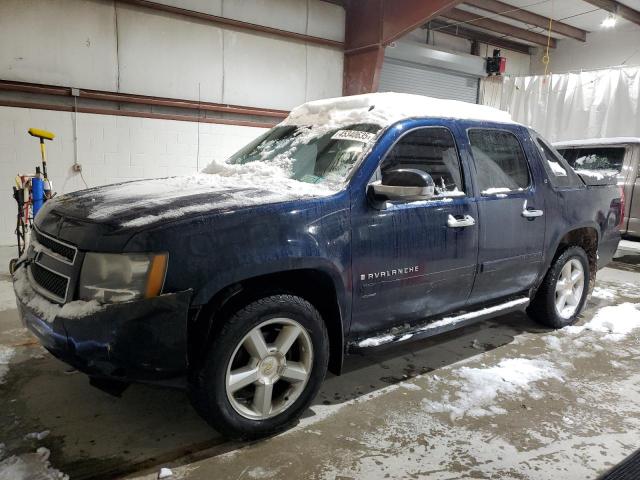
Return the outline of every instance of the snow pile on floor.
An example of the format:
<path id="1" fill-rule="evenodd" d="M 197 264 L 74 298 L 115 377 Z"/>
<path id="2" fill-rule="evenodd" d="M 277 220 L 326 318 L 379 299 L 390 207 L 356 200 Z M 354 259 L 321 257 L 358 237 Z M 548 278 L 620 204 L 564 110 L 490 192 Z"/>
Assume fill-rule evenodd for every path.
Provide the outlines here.
<path id="1" fill-rule="evenodd" d="M 570 333 L 579 333 L 584 330 L 588 330 L 596 332 L 606 333 L 605 339 L 617 341 L 623 339 L 630 333 L 640 327 L 640 304 L 628 303 L 617 305 L 600 308 L 591 321 L 582 326 L 574 326 L 563 329 Z"/>
<path id="2" fill-rule="evenodd" d="M 433 413 L 450 413 L 452 419 L 467 416 L 477 417 L 509 413 L 505 410 L 493 404 L 499 396 L 514 397 L 520 393 L 525 392 L 535 397 L 540 395 L 533 383 L 543 380 L 554 379 L 563 381 L 562 372 L 548 361 L 539 359 L 514 358 L 501 360 L 497 366 L 482 368 L 476 368 L 462 367 L 453 372 L 454 377 L 460 378 L 450 383 L 455 388 L 455 398 L 450 398 L 446 394 L 441 401 L 423 400 L 427 411 Z"/>
<path id="3" fill-rule="evenodd" d="M 616 293 L 612 290 L 608 288 L 599 287 L 595 287 L 592 293 L 592 297 L 604 300 L 612 300 L 616 298 Z"/>
<path id="4" fill-rule="evenodd" d="M 103 308 L 95 299 L 89 302 L 79 300 L 70 302 L 61 306 L 51 302 L 35 292 L 31 286 L 27 277 L 26 267 L 20 267 L 14 273 L 15 283 L 14 283 L 17 293 L 25 305 L 37 313 L 43 319 L 48 322 L 53 322 L 56 316 L 60 316 L 66 318 L 80 318 L 97 312 Z"/>
<path id="5" fill-rule="evenodd" d="M 9 368 L 9 364 L 11 359 L 15 353 L 14 349 L 5 345 L 0 345 L 0 384 L 4 383 L 4 378 L 8 372 Z"/>
<path id="6" fill-rule="evenodd" d="M 173 476 L 173 473 L 171 469 L 164 467 L 162 467 L 159 472 L 158 475 L 158 479 L 165 479 L 170 477 Z"/>
<path id="7" fill-rule="evenodd" d="M 69 480 L 67 475 L 52 467 L 49 461 L 50 451 L 43 447 L 39 447 L 35 453 L 30 453 L 17 456 L 12 456 L 0 461 L 0 480 Z"/>
<path id="8" fill-rule="evenodd" d="M 37 432 L 32 432 L 25 435 L 25 439 L 30 440 L 36 440 L 40 441 L 44 439 L 50 434 L 50 430 L 43 430 L 45 431 Z"/>
<path id="9" fill-rule="evenodd" d="M 0 280 L 0 311 L 4 311 L 9 310 L 16 309 L 16 300 L 13 288 L 12 282 L 5 280 Z"/>
<path id="10" fill-rule="evenodd" d="M 458 101 L 439 99 L 417 95 L 385 92 L 334 98 L 309 102 L 293 109 L 281 125 L 330 125 L 334 127 L 346 126 L 361 123 L 368 123 L 386 126 L 403 119 L 414 117 L 437 117 L 500 122 L 507 123 L 514 123 L 509 113 L 490 107 Z"/>
<path id="11" fill-rule="evenodd" d="M 563 350 L 561 339 L 556 336 L 552 334 L 544 336 L 540 338 L 542 338 L 542 339 L 550 350 L 558 351 L 562 351 L 562 348 Z"/>

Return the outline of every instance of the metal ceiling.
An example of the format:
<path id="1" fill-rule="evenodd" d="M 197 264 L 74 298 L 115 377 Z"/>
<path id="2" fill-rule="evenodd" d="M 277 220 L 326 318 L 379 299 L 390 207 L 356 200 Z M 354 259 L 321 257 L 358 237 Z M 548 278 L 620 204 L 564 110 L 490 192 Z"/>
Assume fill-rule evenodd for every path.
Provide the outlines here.
<path id="1" fill-rule="evenodd" d="M 431 28 L 444 32 L 472 39 L 474 32 L 478 32 L 478 41 L 485 42 L 488 35 L 497 40 L 515 42 L 523 46 L 546 46 L 546 38 L 551 35 L 552 48 L 555 40 L 569 38 L 585 42 L 587 33 L 601 30 L 603 21 L 614 13 L 617 19 L 616 29 L 635 24 L 640 28 L 640 0 L 466 0 L 462 0 L 457 6 L 442 14 L 437 23 L 432 24 Z M 368 0 L 326 0 L 349 8 L 350 2 Z M 553 20 L 550 32 L 548 27 L 549 18 Z"/>

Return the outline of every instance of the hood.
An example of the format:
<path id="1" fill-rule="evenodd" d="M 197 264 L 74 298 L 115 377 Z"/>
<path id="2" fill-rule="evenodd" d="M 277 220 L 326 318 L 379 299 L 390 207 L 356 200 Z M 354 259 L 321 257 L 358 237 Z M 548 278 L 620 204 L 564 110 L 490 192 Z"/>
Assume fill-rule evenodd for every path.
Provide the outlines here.
<path id="1" fill-rule="evenodd" d="M 219 211 L 226 211 L 252 206 L 326 195 L 334 192 L 322 187 L 282 178 L 274 179 L 270 184 L 264 181 L 252 182 L 234 177 L 209 174 L 200 174 L 189 176 L 135 181 L 93 188 L 64 195 L 47 202 L 45 211 L 56 213 L 61 216 L 124 228 L 142 227 L 163 221 Z"/>

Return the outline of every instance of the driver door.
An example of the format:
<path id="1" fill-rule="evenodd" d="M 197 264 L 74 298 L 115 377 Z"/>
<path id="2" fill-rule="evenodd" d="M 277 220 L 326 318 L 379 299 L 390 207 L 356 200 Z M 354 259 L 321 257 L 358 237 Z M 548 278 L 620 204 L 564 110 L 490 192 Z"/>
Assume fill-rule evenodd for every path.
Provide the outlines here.
<path id="1" fill-rule="evenodd" d="M 452 130 L 446 126 L 421 126 L 403 133 L 389 132 L 398 138 L 383 158 L 378 171 L 384 177 L 386 171 L 401 168 L 422 170 L 433 178 L 436 186 L 436 197 L 427 201 L 407 201 L 387 202 L 385 206 L 377 208 L 367 200 L 365 192 L 358 192 L 352 206 L 352 241 L 353 291 L 352 334 L 357 335 L 382 330 L 396 325 L 415 322 L 427 317 L 455 310 L 465 305 L 474 282 L 477 260 L 478 224 L 468 225 L 469 218 L 477 220 L 477 205 L 472 195 L 470 182 L 465 177 Z"/>

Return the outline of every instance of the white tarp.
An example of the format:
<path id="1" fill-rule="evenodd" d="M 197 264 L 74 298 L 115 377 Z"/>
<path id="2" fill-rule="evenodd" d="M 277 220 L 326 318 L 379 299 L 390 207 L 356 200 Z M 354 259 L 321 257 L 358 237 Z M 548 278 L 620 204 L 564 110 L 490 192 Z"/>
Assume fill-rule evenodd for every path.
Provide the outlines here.
<path id="1" fill-rule="evenodd" d="M 576 73 L 558 74 L 543 76 L 516 76 L 492 77 L 482 81 L 480 103 L 510 112 L 514 121 L 531 126 L 551 141 L 590 138 L 619 137 L 623 136 L 640 137 L 640 67 L 625 67 Z"/>

